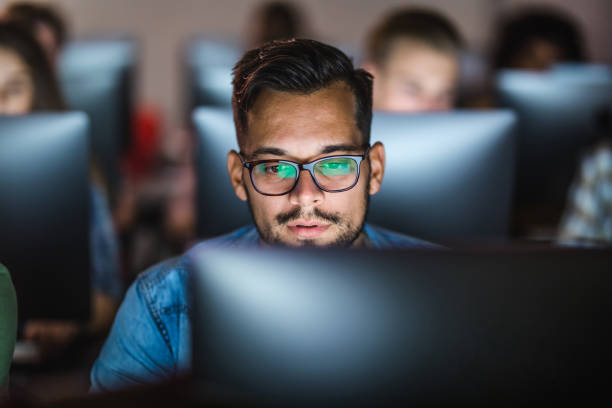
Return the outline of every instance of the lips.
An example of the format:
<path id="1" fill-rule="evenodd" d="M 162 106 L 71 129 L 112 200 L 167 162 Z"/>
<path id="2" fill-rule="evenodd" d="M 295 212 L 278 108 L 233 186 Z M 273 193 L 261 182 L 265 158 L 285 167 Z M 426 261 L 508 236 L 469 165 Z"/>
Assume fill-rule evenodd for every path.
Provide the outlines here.
<path id="1" fill-rule="evenodd" d="M 315 238 L 322 234 L 328 229 L 330 225 L 306 220 L 300 220 L 292 222 L 288 225 L 289 230 L 298 238 Z"/>

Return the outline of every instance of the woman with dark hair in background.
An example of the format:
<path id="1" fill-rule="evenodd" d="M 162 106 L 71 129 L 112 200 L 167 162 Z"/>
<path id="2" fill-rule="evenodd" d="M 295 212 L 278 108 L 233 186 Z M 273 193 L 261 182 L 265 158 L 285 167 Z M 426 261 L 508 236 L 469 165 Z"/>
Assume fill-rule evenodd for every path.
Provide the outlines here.
<path id="1" fill-rule="evenodd" d="M 68 36 L 68 31 L 64 20 L 60 13 L 54 8 L 49 5 L 37 3 L 25 2 L 16 2 L 10 4 L 6 9 L 3 16 L 8 20 L 15 21 L 24 27 L 41 45 L 53 67 L 56 63 L 61 49 L 65 43 Z"/>
<path id="2" fill-rule="evenodd" d="M 112 322 L 117 305 L 122 295 L 122 286 L 119 272 L 118 248 L 104 191 L 102 179 L 95 170 L 95 166 L 91 166 L 92 181 L 90 191 L 90 248 L 92 263 L 92 316 L 89 323 L 83 327 L 72 321 L 26 321 L 23 330 L 24 338 L 37 344 L 43 353 L 51 353 L 68 345 L 81 334 L 95 335 L 106 331 Z M 64 111 L 65 107 L 49 61 L 38 43 L 28 33 L 25 29 L 15 22 L 0 23 L 0 114 L 15 115 L 44 111 Z"/>

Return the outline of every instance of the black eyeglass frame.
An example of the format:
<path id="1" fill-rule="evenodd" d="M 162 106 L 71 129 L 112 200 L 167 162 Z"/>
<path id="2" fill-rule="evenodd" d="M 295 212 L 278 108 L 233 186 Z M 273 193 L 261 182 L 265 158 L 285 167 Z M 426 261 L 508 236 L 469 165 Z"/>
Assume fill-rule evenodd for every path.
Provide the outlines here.
<path id="1" fill-rule="evenodd" d="M 371 146 L 367 144 L 365 152 L 361 155 L 338 155 L 323 157 L 307 163 L 298 163 L 293 161 L 272 159 L 252 161 L 245 161 L 241 152 L 239 155 L 243 167 L 248 170 L 251 182 L 255 190 L 259 193 L 266 196 L 280 196 L 288 194 L 295 188 L 299 181 L 299 179 L 303 170 L 307 170 L 310 174 L 317 187 L 323 191 L 331 193 L 337 193 L 347 191 L 353 188 L 358 183 L 360 175 L 360 168 L 362 161 L 368 157 Z M 330 190 L 325 188 L 320 185 L 315 176 L 313 171 L 316 164 L 322 161 L 337 158 L 348 158 L 356 161 L 357 165 L 357 172 L 354 183 L 348 187 L 337 190 Z M 257 165 L 265 163 L 271 163 L 275 162 L 292 165 L 297 170 L 297 175 L 295 178 L 294 183 L 289 190 L 283 193 L 275 194 L 265 193 L 259 190 L 253 178 L 253 170 Z"/>

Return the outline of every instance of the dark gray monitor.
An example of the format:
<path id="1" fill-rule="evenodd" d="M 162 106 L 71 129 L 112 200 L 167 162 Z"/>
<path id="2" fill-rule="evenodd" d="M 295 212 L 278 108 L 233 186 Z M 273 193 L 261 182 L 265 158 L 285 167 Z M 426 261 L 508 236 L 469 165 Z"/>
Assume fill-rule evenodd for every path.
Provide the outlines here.
<path id="1" fill-rule="evenodd" d="M 194 251 L 193 310 L 193 372 L 201 399 L 246 403 L 271 402 L 284 406 L 311 406 L 380 405 L 389 401 L 402 400 L 401 406 L 537 406 L 562 403 L 580 403 L 609 397 L 609 367 L 612 362 L 612 323 L 610 319 L 612 280 L 610 251 L 563 251 L 461 252 L 439 251 L 422 252 L 269 250 L 223 249 Z"/>
<path id="2" fill-rule="evenodd" d="M 242 50 L 236 41 L 211 37 L 197 37 L 189 42 L 186 47 L 184 59 L 185 67 L 185 79 L 186 111 L 188 115 L 198 106 L 231 107 L 232 85 L 232 69 L 242 55 Z"/>
<path id="3" fill-rule="evenodd" d="M 111 199 L 114 200 L 119 184 L 119 156 L 129 146 L 131 129 L 131 113 L 133 102 L 133 79 L 136 62 L 136 46 L 133 40 L 117 38 L 118 39 L 90 39 L 71 42 L 64 48 L 59 65 L 59 73 L 62 90 L 69 106 L 73 109 L 84 111 L 89 115 L 91 122 L 92 151 L 100 165 L 109 187 Z"/>
<path id="4" fill-rule="evenodd" d="M 436 241 L 478 240 L 507 237 L 513 182 L 514 152 L 513 128 L 515 123 L 515 115 L 509 111 L 458 111 L 449 113 L 403 114 L 375 113 L 372 125 L 371 142 L 381 141 L 385 145 L 386 157 L 386 169 L 381 189 L 371 200 L 368 221 L 403 233 Z"/>
<path id="5" fill-rule="evenodd" d="M 198 236 L 203 238 L 215 236 L 229 232 L 252 222 L 247 204 L 237 198 L 232 187 L 227 170 L 227 155 L 231 149 L 238 150 L 232 111 L 226 108 L 206 107 L 200 107 L 193 114 L 193 120 L 197 134 L 196 178 L 197 182 L 196 194 L 197 232 Z"/>
<path id="6" fill-rule="evenodd" d="M 556 67 L 549 72 L 539 73 L 524 71 L 502 71 L 497 78 L 497 90 L 500 104 L 516 111 L 518 117 L 517 136 L 517 179 L 516 206 L 518 212 L 528 211 L 548 215 L 548 219 L 542 219 L 542 224 L 558 225 L 559 218 L 567 200 L 568 189 L 579 166 L 581 155 L 603 138 L 612 136 L 612 70 L 601 67 L 575 64 Z"/>
<path id="7" fill-rule="evenodd" d="M 86 114 L 75 112 L 70 113 L 40 114 L 15 117 L 0 116 L 0 190 L 2 194 L 0 201 L 0 260 L 9 270 L 16 288 L 20 321 L 33 318 L 88 320 L 90 309 L 89 196 L 89 122 Z"/>

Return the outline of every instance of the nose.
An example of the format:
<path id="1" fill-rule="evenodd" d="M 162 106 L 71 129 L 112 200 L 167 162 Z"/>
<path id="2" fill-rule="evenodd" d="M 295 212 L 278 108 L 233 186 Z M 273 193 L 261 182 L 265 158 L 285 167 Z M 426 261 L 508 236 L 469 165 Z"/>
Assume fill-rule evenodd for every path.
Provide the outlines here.
<path id="1" fill-rule="evenodd" d="M 323 202 L 324 198 L 324 193 L 315 183 L 310 172 L 306 170 L 302 170 L 296 186 L 289 194 L 289 199 L 292 204 L 305 208 L 316 206 Z"/>

